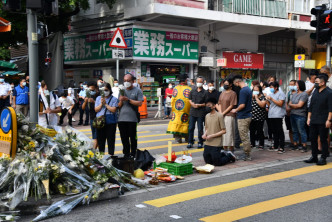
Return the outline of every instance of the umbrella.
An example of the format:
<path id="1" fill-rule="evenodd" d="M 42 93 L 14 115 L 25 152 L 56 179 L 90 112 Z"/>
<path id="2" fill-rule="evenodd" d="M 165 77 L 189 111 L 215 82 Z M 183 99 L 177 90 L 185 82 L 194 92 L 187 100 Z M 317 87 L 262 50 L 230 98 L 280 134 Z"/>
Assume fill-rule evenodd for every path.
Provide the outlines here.
<path id="1" fill-rule="evenodd" d="M 8 21 L 0 17 L 0 32 L 6 32 L 11 31 L 11 23 Z"/>
<path id="2" fill-rule="evenodd" d="M 1 61 L 0 59 L 0 68 L 8 68 L 13 69 L 17 68 L 17 65 L 16 64 L 4 61 Z"/>

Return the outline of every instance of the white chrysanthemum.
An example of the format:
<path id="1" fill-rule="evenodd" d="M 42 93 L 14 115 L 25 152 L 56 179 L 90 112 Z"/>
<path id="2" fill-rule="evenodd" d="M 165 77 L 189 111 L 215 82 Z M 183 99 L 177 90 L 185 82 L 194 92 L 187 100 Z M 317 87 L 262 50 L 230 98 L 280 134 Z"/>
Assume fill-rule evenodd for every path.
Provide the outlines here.
<path id="1" fill-rule="evenodd" d="M 64 158 L 65 161 L 72 161 L 72 157 L 69 155 L 65 155 Z"/>

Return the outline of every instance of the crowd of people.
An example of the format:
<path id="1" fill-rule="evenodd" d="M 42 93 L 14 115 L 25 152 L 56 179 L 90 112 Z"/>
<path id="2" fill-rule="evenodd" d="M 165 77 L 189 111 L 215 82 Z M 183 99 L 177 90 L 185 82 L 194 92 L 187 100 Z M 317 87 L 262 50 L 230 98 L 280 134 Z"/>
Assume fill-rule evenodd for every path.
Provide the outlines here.
<path id="1" fill-rule="evenodd" d="M 291 143 L 290 146 L 291 150 L 300 150 L 304 153 L 308 151 L 307 142 L 311 141 L 312 157 L 305 163 L 317 163 L 317 165 L 325 165 L 329 152 L 330 137 L 329 132 L 332 120 L 332 76 L 328 67 L 323 66 L 319 73 L 312 72 L 307 82 L 300 80 L 290 80 L 288 87 L 288 91 L 284 93 L 275 77 L 271 76 L 267 82 L 252 81 L 250 89 L 240 75 L 231 75 L 220 84 L 220 93 L 215 89 L 213 80 L 207 83 L 203 77 L 197 77 L 195 81 L 188 81 L 186 76 L 180 77 L 180 84 L 167 93 L 165 102 L 170 103 L 172 108 L 172 114 L 167 132 L 173 134 L 177 142 L 181 143 L 183 137 L 188 144 L 187 149 L 194 148 L 194 134 L 196 125 L 198 130 L 198 139 L 197 148 L 205 148 L 203 155 L 206 163 L 210 163 L 214 165 L 223 165 L 234 160 L 234 148 L 238 148 L 242 142 L 243 154 L 242 159 L 249 162 L 252 158 L 251 152 L 254 147 L 263 150 L 276 151 L 280 154 L 285 154 L 285 134 L 283 124 L 285 120 Z M 269 147 L 265 145 L 266 138 L 271 142 Z M 167 99 L 172 93 L 172 100 Z M 167 111 L 166 117 L 171 114 Z M 322 154 L 319 159 L 318 154 Z M 168 88 L 172 88 L 171 84 Z"/>

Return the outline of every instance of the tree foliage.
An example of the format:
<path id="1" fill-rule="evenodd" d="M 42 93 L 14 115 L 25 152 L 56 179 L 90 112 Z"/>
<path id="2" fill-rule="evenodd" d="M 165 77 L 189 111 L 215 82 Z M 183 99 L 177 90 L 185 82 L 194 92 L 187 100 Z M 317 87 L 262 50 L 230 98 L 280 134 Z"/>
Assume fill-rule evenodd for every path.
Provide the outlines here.
<path id="1" fill-rule="evenodd" d="M 0 33 L 0 48 L 7 48 L 11 46 L 17 46 L 18 43 L 27 43 L 27 20 L 25 4 L 25 0 L 21 0 L 21 4 L 22 8 L 20 12 L 11 12 L 3 10 L 3 2 L 0 0 L 0 17 L 4 18 L 11 22 L 12 30 L 9 32 Z M 61 31 L 63 33 L 68 31 L 68 25 L 72 16 L 80 12 L 80 10 L 86 10 L 90 8 L 89 0 L 59 0 L 59 16 L 46 16 L 38 12 L 38 21 L 40 21 L 47 25 L 49 33 Z M 111 9 L 116 1 L 117 0 L 98 0 L 98 2 L 107 4 L 109 7 Z"/>

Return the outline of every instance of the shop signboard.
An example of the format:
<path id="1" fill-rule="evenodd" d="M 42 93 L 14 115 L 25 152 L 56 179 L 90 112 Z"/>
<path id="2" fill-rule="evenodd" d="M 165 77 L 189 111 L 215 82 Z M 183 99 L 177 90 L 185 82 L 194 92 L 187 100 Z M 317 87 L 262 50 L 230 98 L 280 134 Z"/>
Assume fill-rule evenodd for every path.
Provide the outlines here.
<path id="1" fill-rule="evenodd" d="M 227 59 L 225 58 L 220 58 L 222 59 L 217 59 L 217 67 L 221 67 L 226 66 L 227 62 Z"/>
<path id="2" fill-rule="evenodd" d="M 155 61 L 163 61 L 167 60 L 187 62 L 198 62 L 198 52 L 199 54 L 198 46 L 199 36 L 197 31 L 183 31 L 167 29 L 149 29 L 138 27 L 133 27 L 133 55 L 134 59 L 142 60 Z"/>
<path id="3" fill-rule="evenodd" d="M 201 61 L 200 66 L 207 67 L 213 67 L 214 65 L 214 59 L 215 61 L 214 57 L 201 57 Z"/>
<path id="4" fill-rule="evenodd" d="M 107 31 L 101 32 L 95 32 L 83 35 L 72 35 L 64 36 L 64 62 L 67 64 L 75 63 L 78 64 L 85 61 L 106 61 L 112 58 L 112 49 L 109 44 L 115 32 L 115 29 Z M 132 57 L 132 28 L 125 28 L 121 30 L 125 41 L 128 47 L 125 51 L 125 58 Z"/>
<path id="5" fill-rule="evenodd" d="M 15 110 L 11 107 L 7 107 L 2 110 L 0 117 L 0 126 L 1 124 L 0 131 L 0 156 L 4 155 L 4 154 L 11 157 L 15 157 L 16 153 L 17 145 L 17 119 Z"/>
<path id="6" fill-rule="evenodd" d="M 223 52 L 223 58 L 226 58 L 227 62 L 226 66 L 223 67 L 226 68 L 245 69 L 263 69 L 264 65 L 264 54 L 258 53 L 257 54 L 253 53 L 243 53 L 227 52 Z"/>

